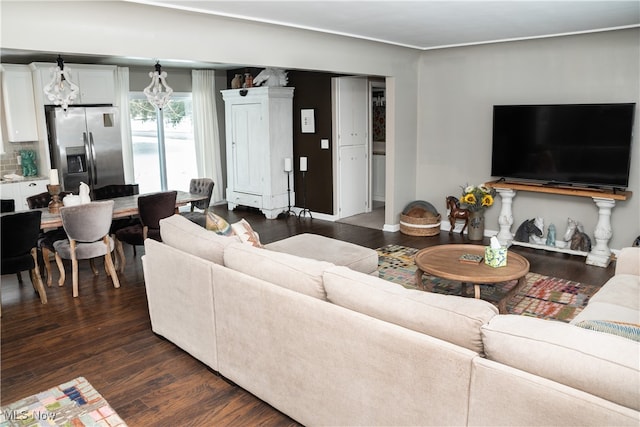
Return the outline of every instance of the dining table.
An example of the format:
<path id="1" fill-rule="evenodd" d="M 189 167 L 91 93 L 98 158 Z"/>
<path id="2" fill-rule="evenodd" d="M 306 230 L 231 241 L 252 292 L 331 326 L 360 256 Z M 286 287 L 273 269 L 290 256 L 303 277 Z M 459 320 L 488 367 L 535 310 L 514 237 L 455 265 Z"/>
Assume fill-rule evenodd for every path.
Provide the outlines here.
<path id="1" fill-rule="evenodd" d="M 119 197 L 110 200 L 114 200 L 113 219 L 137 215 L 138 213 L 138 197 L 145 195 L 143 194 Z M 57 228 L 62 226 L 62 220 L 59 212 L 55 213 L 49 212 L 48 208 L 39 208 L 38 210 L 42 211 L 41 222 L 41 229 Z M 181 191 L 177 191 L 176 204 L 176 213 L 180 207 L 186 205 L 191 202 L 206 199 L 207 195 L 200 194 Z M 1 215 L 6 215 L 11 213 L 4 213 Z"/>

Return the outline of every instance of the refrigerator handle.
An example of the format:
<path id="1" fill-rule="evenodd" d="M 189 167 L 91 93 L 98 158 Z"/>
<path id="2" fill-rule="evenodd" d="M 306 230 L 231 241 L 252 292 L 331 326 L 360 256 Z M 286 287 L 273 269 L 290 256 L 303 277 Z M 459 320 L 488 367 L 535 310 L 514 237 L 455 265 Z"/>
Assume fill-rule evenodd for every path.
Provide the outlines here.
<path id="1" fill-rule="evenodd" d="M 96 163 L 97 161 L 96 157 L 95 146 L 92 132 L 89 132 L 89 140 L 91 151 L 91 158 L 92 166 L 93 184 L 94 186 L 98 184 L 97 167 Z"/>
<path id="2" fill-rule="evenodd" d="M 87 183 L 91 188 L 93 185 L 93 180 L 92 176 L 93 170 L 93 163 L 92 159 L 90 146 L 88 137 L 87 132 L 83 132 L 83 140 L 85 148 L 86 161 L 86 165 L 88 177 L 89 182 Z"/>

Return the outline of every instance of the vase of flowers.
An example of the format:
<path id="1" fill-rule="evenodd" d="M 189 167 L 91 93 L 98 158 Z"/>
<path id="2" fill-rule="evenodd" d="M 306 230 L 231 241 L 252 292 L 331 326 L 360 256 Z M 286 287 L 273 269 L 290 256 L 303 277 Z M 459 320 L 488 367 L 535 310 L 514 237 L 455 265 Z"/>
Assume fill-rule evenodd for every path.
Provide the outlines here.
<path id="1" fill-rule="evenodd" d="M 494 188 L 489 188 L 483 185 L 474 186 L 468 185 L 462 188 L 462 197 L 460 201 L 461 208 L 467 209 L 469 213 L 468 238 L 473 241 L 481 241 L 484 237 L 484 213 L 487 208 L 493 205 L 496 192 Z"/>

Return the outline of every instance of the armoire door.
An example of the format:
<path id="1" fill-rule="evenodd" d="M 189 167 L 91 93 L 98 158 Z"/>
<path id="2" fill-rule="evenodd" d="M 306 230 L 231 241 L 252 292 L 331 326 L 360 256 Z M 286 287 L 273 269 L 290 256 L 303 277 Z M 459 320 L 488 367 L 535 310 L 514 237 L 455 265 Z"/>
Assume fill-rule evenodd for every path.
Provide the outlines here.
<path id="1" fill-rule="evenodd" d="M 265 143 L 262 128 L 261 103 L 253 104 L 239 104 L 231 106 L 232 126 L 232 154 L 233 164 L 232 171 L 233 187 L 234 191 L 248 193 L 261 194 L 264 171 Z"/>

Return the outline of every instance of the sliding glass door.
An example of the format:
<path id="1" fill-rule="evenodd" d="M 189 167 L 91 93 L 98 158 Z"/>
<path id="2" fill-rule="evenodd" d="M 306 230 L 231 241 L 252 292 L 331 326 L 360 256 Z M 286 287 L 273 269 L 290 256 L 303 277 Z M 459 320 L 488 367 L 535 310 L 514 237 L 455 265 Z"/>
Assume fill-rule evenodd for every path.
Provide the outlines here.
<path id="1" fill-rule="evenodd" d="M 134 171 L 135 181 L 139 186 L 140 194 L 145 193 L 169 190 L 179 190 L 188 191 L 190 179 L 197 176 L 194 138 L 193 131 L 191 93 L 174 93 L 171 102 L 160 112 L 148 102 L 142 93 L 132 93 L 130 97 L 130 107 Z M 158 128 L 158 121 L 162 122 L 162 128 Z"/>

